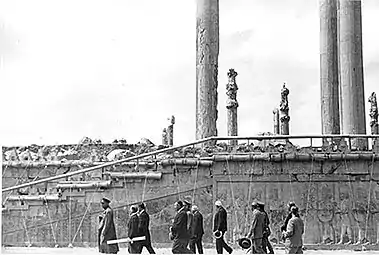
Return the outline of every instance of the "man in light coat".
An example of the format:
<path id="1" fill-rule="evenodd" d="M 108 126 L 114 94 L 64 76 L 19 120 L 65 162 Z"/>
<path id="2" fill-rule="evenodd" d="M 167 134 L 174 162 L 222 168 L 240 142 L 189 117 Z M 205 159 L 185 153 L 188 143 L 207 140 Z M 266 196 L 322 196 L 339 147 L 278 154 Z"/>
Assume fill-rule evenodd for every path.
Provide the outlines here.
<path id="1" fill-rule="evenodd" d="M 253 202 L 252 205 L 252 209 L 253 213 L 252 218 L 252 223 L 250 231 L 247 237 L 251 239 L 252 241 L 252 246 L 251 253 L 258 254 L 263 254 L 265 253 L 262 246 L 263 232 L 265 228 L 265 215 L 259 210 L 259 206 L 257 202 Z"/>
<path id="2" fill-rule="evenodd" d="M 98 237 L 99 239 L 99 252 L 102 253 L 113 254 L 117 254 L 119 250 L 118 244 L 107 244 L 107 241 L 117 239 L 115 226 L 113 216 L 113 211 L 109 205 L 111 201 L 110 200 L 110 199 L 104 197 L 101 201 L 101 204 L 104 210 L 102 214 L 99 217 Z"/>
<path id="3" fill-rule="evenodd" d="M 304 231 L 304 225 L 303 221 L 300 217 L 299 213 L 299 209 L 295 206 L 292 206 L 290 210 L 292 215 L 291 219 L 289 220 L 286 231 L 282 235 L 287 239 L 286 244 L 286 249 L 288 254 L 301 254 L 303 253 L 302 249 L 303 243 L 302 238 Z"/>

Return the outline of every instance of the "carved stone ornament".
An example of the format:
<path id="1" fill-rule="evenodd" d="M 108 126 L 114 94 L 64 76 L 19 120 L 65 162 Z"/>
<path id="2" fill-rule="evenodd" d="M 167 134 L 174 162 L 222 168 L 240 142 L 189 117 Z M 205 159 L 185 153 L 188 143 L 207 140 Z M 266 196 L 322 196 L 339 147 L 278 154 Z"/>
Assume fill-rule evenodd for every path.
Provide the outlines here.
<path id="1" fill-rule="evenodd" d="M 237 108 L 239 106 L 237 100 L 237 93 L 238 87 L 236 83 L 236 76 L 239 74 L 233 69 L 229 69 L 229 72 L 227 73 L 228 77 L 228 83 L 226 86 L 227 91 L 226 94 L 228 96 L 227 103 L 227 109 L 233 108 Z"/>
<path id="2" fill-rule="evenodd" d="M 378 124 L 378 110 L 376 94 L 374 91 L 369 98 L 368 101 L 370 104 L 370 111 L 369 115 L 371 119 L 370 120 L 370 124 L 371 128 L 375 128 Z M 377 131 L 376 132 L 377 134 Z"/>

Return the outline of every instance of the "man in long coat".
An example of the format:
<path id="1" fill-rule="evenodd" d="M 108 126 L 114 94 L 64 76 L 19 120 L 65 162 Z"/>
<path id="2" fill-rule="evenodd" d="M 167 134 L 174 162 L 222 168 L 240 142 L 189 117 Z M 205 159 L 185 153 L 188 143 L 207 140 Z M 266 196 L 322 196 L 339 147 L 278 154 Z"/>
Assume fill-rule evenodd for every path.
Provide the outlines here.
<path id="1" fill-rule="evenodd" d="M 224 235 L 227 230 L 227 213 L 225 209 L 223 207 L 221 201 L 217 200 L 215 203 L 216 207 L 216 212 L 214 220 L 213 231 L 213 233 L 220 232 L 221 235 L 220 238 L 216 238 L 216 250 L 218 254 L 222 254 L 224 249 L 230 254 L 234 250 L 229 246 L 227 245 L 224 239 Z"/>
<path id="2" fill-rule="evenodd" d="M 108 198 L 102 198 L 101 203 L 102 206 L 104 210 L 102 214 L 98 217 L 100 221 L 98 230 L 99 246 L 99 252 L 101 253 L 116 254 L 119 250 L 118 244 L 107 244 L 107 241 L 117 239 L 114 222 L 113 217 L 113 210 L 109 207 L 110 201 Z"/>
<path id="3" fill-rule="evenodd" d="M 138 227 L 139 225 L 138 211 L 136 206 L 131 206 L 130 209 L 130 217 L 128 223 L 128 236 L 130 239 L 140 236 Z M 141 249 L 142 250 L 139 242 L 131 242 L 129 243 L 128 252 L 131 254 L 137 254 L 141 253 Z"/>
<path id="4" fill-rule="evenodd" d="M 147 247 L 146 248 L 150 254 L 155 254 L 155 252 L 151 244 L 151 238 L 149 228 L 149 223 L 150 219 L 148 214 L 146 211 L 145 204 L 141 202 L 138 206 L 139 228 L 138 226 L 139 232 L 139 234 L 146 237 L 146 240 L 144 241 L 139 242 L 141 251 L 142 252 L 143 247 Z"/>
<path id="5" fill-rule="evenodd" d="M 262 245 L 263 233 L 265 226 L 265 216 L 259 209 L 258 203 L 253 201 L 252 206 L 252 212 L 253 210 L 252 219 L 252 223 L 250 231 L 247 237 L 251 239 L 252 241 L 252 247 L 251 252 L 257 254 L 262 254 L 264 253 Z"/>
<path id="6" fill-rule="evenodd" d="M 171 228 L 171 233 L 173 237 L 173 240 L 172 253 L 177 254 L 192 254 L 192 253 L 187 247 L 188 235 L 189 235 L 187 227 L 188 219 L 187 213 L 185 209 L 185 207 L 182 201 L 177 201 L 175 204 L 175 208 L 177 212 L 176 216 L 175 216 L 173 224 Z"/>
<path id="7" fill-rule="evenodd" d="M 303 243 L 302 238 L 304 231 L 304 224 L 299 214 L 299 210 L 296 206 L 292 206 L 291 209 L 292 218 L 289 220 L 286 231 L 282 235 L 287 239 L 286 247 L 288 255 L 289 254 L 301 254 L 303 253 L 302 249 Z"/>
<path id="8" fill-rule="evenodd" d="M 185 209 L 185 210 L 187 214 L 187 230 L 188 232 L 187 247 L 190 241 L 192 230 L 193 217 L 193 213 L 191 211 L 191 203 L 189 201 L 185 200 L 183 202 Z"/>
<path id="9" fill-rule="evenodd" d="M 289 220 L 292 218 L 292 214 L 290 210 L 292 206 L 296 206 L 294 202 L 289 202 L 287 205 L 289 213 L 286 218 L 284 223 L 281 227 L 281 232 L 284 233 L 282 232 L 286 231 Z M 282 241 L 285 242 L 285 238 L 286 237 L 282 236 Z"/>
<path id="10" fill-rule="evenodd" d="M 191 230 L 191 236 L 189 246 L 190 250 L 194 253 L 196 253 L 196 247 L 197 245 L 198 253 L 203 255 L 202 238 L 204 233 L 203 224 L 203 217 L 198 208 L 196 205 L 192 205 L 193 220 Z"/>

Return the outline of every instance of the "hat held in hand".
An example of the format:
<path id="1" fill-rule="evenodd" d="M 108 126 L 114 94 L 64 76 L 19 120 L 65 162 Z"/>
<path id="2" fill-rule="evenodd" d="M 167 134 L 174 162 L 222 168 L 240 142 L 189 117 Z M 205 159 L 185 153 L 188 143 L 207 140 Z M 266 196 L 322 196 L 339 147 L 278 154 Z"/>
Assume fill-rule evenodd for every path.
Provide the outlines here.
<path id="1" fill-rule="evenodd" d="M 241 246 L 242 249 L 247 249 L 251 247 L 252 243 L 250 239 L 245 237 L 241 238 L 238 241 L 238 245 Z"/>

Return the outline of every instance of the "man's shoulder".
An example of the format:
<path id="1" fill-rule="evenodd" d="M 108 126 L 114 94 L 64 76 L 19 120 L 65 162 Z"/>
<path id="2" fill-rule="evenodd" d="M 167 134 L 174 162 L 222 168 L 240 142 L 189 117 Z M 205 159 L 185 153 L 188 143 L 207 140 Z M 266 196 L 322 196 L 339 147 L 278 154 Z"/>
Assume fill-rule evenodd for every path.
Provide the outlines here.
<path id="1" fill-rule="evenodd" d="M 299 217 L 292 217 L 289 221 L 289 223 L 298 224 L 303 224 L 303 222 L 301 218 Z"/>
<path id="2" fill-rule="evenodd" d="M 186 211 L 182 210 L 178 212 L 177 215 L 178 216 L 180 216 L 187 215 Z"/>

